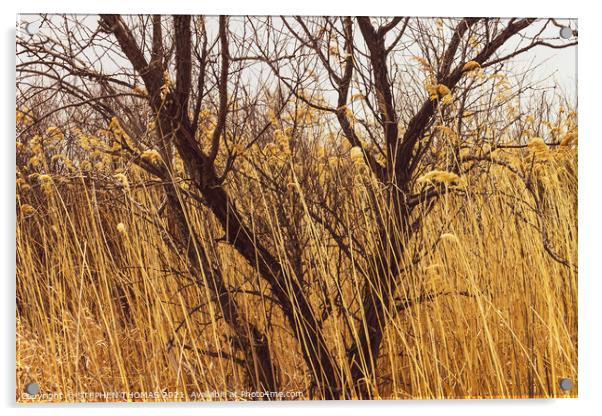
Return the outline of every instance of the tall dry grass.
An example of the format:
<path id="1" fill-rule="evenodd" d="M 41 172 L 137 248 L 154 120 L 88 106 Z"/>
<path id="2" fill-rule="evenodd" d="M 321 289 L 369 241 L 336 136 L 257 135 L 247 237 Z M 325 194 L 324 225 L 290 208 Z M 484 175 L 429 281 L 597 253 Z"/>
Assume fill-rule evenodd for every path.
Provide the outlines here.
<path id="1" fill-rule="evenodd" d="M 17 195 L 17 398 L 23 401 L 31 400 L 22 394 L 25 383 L 38 382 L 43 392 L 63 394 L 47 400 L 67 400 L 76 392 L 180 392 L 178 399 L 198 400 L 197 392 L 249 390 L 244 373 L 236 361 L 240 359 L 210 291 L 189 272 L 186 260 L 159 230 L 169 226 L 157 212 L 162 196 L 154 180 L 133 168 L 127 172 L 127 187 L 110 177 L 81 173 L 66 177 L 26 177 Z M 510 170 L 496 164 L 470 180 L 465 192 L 445 194 L 428 215 L 408 254 L 398 297 L 406 306 L 389 319 L 375 380 L 369 380 L 375 398 L 557 397 L 577 395 L 577 387 L 567 394 L 559 389 L 558 380 L 564 377 L 577 381 L 577 271 L 555 260 L 544 248 L 545 242 L 571 264 L 577 264 L 576 155 L 573 148 L 554 151 L 553 160 L 534 174 L 543 203 L 539 214 L 525 187 Z M 205 237 L 203 242 L 221 269 L 248 319 L 267 331 L 278 367 L 283 391 L 301 391 L 303 400 L 310 397 L 310 376 L 283 316 L 270 304 L 269 293 L 254 271 L 230 246 L 212 240 L 221 230 L 204 208 L 189 209 L 187 223 Z M 322 227 L 302 208 L 295 219 L 296 230 L 308 242 L 304 250 L 305 271 L 315 308 L 336 301 L 358 314 L 360 322 L 342 314 L 330 314 L 324 325 L 331 352 L 347 377 L 346 344 L 361 329 L 361 311 L 356 308 L 361 286 L 361 271 L 346 263 Z M 282 222 L 281 195 L 250 180 L 229 183 L 247 214 L 270 231 L 266 236 L 284 267 L 293 266 L 284 234 L 289 231 Z M 330 181 L 339 188 L 337 203 L 344 204 L 351 245 L 353 235 L 370 247 L 374 220 L 364 213 L 369 183 L 362 179 L 361 167 L 329 161 Z M 305 198 L 312 198 L 292 175 L 289 197 L 303 208 Z M 411 264 L 414 252 L 422 253 L 419 263 Z M 519 158 L 509 150 L 499 157 Z"/>

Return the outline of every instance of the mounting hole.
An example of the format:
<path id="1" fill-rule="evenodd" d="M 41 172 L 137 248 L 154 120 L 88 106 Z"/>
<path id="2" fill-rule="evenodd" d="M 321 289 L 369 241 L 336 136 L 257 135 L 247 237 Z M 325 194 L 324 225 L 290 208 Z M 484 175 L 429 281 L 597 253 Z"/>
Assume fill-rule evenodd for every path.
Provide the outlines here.
<path id="1" fill-rule="evenodd" d="M 573 383 L 571 379 L 567 378 L 562 378 L 559 383 L 559 385 L 560 389 L 564 391 L 568 391 L 572 389 L 573 385 Z"/>
<path id="2" fill-rule="evenodd" d="M 40 25 L 34 22 L 30 22 L 25 25 L 25 31 L 28 35 L 33 36 L 39 33 L 40 29 Z"/>
<path id="3" fill-rule="evenodd" d="M 567 40 L 572 38 L 573 36 L 573 30 L 569 27 L 565 26 L 560 29 L 560 37 L 563 39 Z"/>
<path id="4" fill-rule="evenodd" d="M 40 387 L 38 383 L 29 383 L 25 385 L 25 393 L 29 394 L 30 395 L 35 395 L 39 393 L 40 389 Z"/>

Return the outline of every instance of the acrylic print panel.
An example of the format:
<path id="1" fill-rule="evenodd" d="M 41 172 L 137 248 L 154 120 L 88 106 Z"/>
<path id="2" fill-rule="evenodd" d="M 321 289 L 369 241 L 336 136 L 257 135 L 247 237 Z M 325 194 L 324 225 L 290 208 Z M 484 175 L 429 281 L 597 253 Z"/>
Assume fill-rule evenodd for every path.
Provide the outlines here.
<path id="1" fill-rule="evenodd" d="M 577 395 L 577 120 L 576 75 L 577 21 L 568 19 L 152 16 L 86 15 L 21 15 L 18 20 L 16 101 L 17 395 L 18 402 L 387 399 L 573 397 Z"/>

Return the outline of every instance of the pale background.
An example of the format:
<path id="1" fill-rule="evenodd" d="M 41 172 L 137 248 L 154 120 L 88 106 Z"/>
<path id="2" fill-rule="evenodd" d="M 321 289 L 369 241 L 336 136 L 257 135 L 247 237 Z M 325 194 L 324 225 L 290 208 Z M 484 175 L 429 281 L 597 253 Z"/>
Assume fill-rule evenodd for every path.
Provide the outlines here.
<path id="1" fill-rule="evenodd" d="M 3 271 L 0 305 L 2 329 L 0 380 L 1 407 L 8 409 L 7 414 L 30 415 L 34 414 L 103 415 L 109 411 L 112 415 L 223 414 L 293 415 L 338 414 L 352 415 L 391 414 L 449 415 L 453 414 L 472 415 L 544 414 L 549 415 L 590 414 L 600 412 L 602 393 L 601 343 L 602 287 L 599 263 L 602 231 L 599 201 L 602 149 L 601 142 L 600 103 L 602 96 L 600 45 L 602 26 L 599 21 L 600 12 L 593 2 L 562 1 L 528 2 L 524 0 L 482 1 L 476 2 L 435 0 L 416 2 L 381 0 L 360 1 L 342 0 L 305 0 L 295 3 L 272 0 L 223 0 L 219 1 L 187 0 L 152 1 L 132 0 L 73 1 L 67 0 L 34 0 L 4 1 L 0 5 L 2 24 L 2 58 L 0 83 L 2 87 L 0 151 L 0 183 L 2 231 L 0 254 Z M 578 80 L 580 138 L 579 147 L 579 314 L 579 399 L 535 400 L 483 400 L 372 402 L 241 403 L 158 405 L 113 404 L 109 410 L 101 404 L 60 406 L 52 405 L 33 407 L 15 405 L 15 201 L 14 145 L 15 119 L 15 23 L 17 13 L 36 12 L 104 13 L 215 14 L 269 14 L 405 16 L 428 16 L 563 17 L 578 18 L 580 34 Z M 553 51 L 545 67 L 558 70 L 557 77 L 566 89 L 576 88 L 576 51 Z"/>

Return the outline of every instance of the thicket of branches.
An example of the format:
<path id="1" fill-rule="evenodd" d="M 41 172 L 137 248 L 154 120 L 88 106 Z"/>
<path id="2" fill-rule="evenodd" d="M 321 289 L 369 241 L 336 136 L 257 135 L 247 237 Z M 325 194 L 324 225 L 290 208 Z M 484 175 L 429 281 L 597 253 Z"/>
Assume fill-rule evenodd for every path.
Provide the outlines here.
<path id="1" fill-rule="evenodd" d="M 164 240 L 186 259 L 188 270 L 181 284 L 206 286 L 229 332 L 251 386 L 259 390 L 279 391 L 279 364 L 272 351 L 269 319 L 260 325 L 239 307 L 240 295 L 256 297 L 278 311 L 299 347 L 317 398 L 372 397 L 370 384 L 378 370 L 382 339 L 391 316 L 446 293 L 436 291 L 408 292 L 404 282 L 438 238 L 424 237 L 422 226 L 442 198 L 452 194 L 462 199 L 496 167 L 509 170 L 524 191 L 521 196 L 542 221 L 534 225 L 542 236 L 541 250 L 573 272 L 576 266 L 563 256 L 546 229 L 552 210 L 536 173 L 550 149 L 571 147 L 577 137 L 572 102 L 536 77 L 539 68 L 515 60 L 532 49 L 572 47 L 577 42 L 558 39 L 555 20 L 468 18 L 447 19 L 340 17 L 256 17 L 128 16 L 104 15 L 99 17 L 43 16 L 41 35 L 17 37 L 17 162 L 22 187 L 79 176 L 99 187 L 126 187 L 128 171 L 140 168 L 161 197 L 157 207 L 141 207 Z M 247 261 L 252 289 L 235 287 L 224 273 L 217 252 L 225 246 Z M 326 241 L 337 254 L 336 284 L 316 279 L 308 270 L 322 267 L 316 240 Z M 323 332 L 333 316 L 343 317 L 344 352 L 334 351 Z M 191 224 L 196 212 L 207 222 L 201 230 Z M 514 164 L 504 152 L 512 150 L 523 162 Z M 356 288 L 351 299 L 344 287 Z M 364 198 L 357 199 L 359 185 Z"/>

